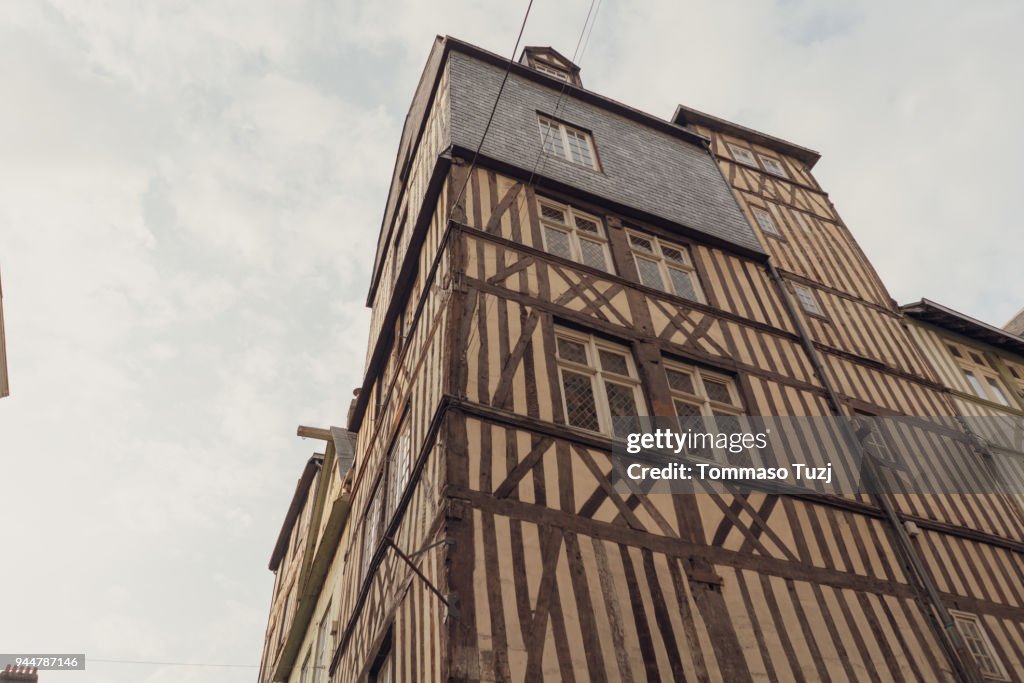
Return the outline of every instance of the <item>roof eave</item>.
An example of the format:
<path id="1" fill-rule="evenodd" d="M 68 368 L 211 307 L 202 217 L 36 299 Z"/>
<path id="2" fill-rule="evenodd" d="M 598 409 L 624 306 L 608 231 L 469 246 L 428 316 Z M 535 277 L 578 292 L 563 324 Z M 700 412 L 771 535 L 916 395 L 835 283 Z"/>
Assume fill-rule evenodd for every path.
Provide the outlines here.
<path id="1" fill-rule="evenodd" d="M 293 527 L 304 505 L 312 483 L 323 462 L 323 455 L 314 455 L 307 462 L 296 484 L 296 488 L 274 547 L 268 567 L 271 571 L 276 571 L 287 550 Z"/>
<path id="2" fill-rule="evenodd" d="M 956 333 L 977 341 L 1024 356 L 1024 338 L 1021 337 L 925 298 L 919 301 L 901 306 L 900 310 L 906 315 Z"/>
<path id="3" fill-rule="evenodd" d="M 720 118 L 680 104 L 676 109 L 671 121 L 679 126 L 685 126 L 693 124 L 702 125 L 724 132 L 730 133 L 799 160 L 806 164 L 808 169 L 812 169 L 821 156 L 818 152 L 771 135 Z"/>

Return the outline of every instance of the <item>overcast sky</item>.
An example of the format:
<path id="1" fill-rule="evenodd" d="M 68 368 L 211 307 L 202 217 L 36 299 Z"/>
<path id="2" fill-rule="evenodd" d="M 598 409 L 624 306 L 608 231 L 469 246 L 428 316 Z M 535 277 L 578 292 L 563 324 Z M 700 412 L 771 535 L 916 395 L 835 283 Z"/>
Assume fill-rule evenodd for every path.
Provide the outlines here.
<path id="1" fill-rule="evenodd" d="M 91 2 L 0 2 L 0 249 L 12 396 L 0 401 L 0 651 L 86 652 L 93 659 L 258 664 L 271 588 L 267 560 L 302 465 L 318 444 L 295 438 L 295 426 L 342 424 L 353 387 L 361 383 L 368 317 L 363 302 L 400 126 L 435 33 L 448 33 L 504 55 L 510 53 L 527 0 L 510 2 Z M 1024 2 L 766 2 L 603 1 L 581 67 L 586 87 L 667 119 L 679 101 L 821 151 L 817 175 L 898 302 L 928 297 L 1000 326 L 1023 304 L 1021 207 L 1024 103 L 1020 77 Z M 86 674 L 45 674 L 42 680 L 135 683 L 252 682 L 256 669 L 213 669 L 91 663 Z M 536 0 L 524 41 L 573 52 L 590 0 Z"/>

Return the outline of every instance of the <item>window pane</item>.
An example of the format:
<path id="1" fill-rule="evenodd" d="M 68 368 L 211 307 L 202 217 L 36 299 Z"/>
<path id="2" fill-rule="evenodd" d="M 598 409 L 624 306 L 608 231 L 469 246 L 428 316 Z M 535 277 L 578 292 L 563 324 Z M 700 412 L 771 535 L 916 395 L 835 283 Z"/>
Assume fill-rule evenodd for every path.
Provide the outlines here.
<path id="1" fill-rule="evenodd" d="M 606 392 L 610 415 L 613 419 L 613 425 L 617 436 L 623 436 L 631 431 L 638 431 L 639 424 L 637 419 L 630 420 L 616 419 L 614 418 L 637 417 L 637 409 L 633 387 L 606 382 Z"/>
<path id="2" fill-rule="evenodd" d="M 566 158 L 566 153 L 563 144 L 560 126 L 542 119 L 540 119 L 543 148 L 544 152 Z"/>
<path id="3" fill-rule="evenodd" d="M 591 378 L 581 374 L 562 370 L 562 381 L 567 413 L 566 418 L 568 424 L 585 429 L 597 431 L 599 426 L 592 385 Z"/>
<path id="4" fill-rule="evenodd" d="M 990 648 L 989 644 L 979 625 L 974 619 L 965 616 L 955 615 L 955 619 L 958 629 L 963 637 L 966 645 L 973 656 L 981 672 L 987 677 L 992 677 L 1004 680 L 1005 674 Z"/>
<path id="5" fill-rule="evenodd" d="M 545 226 L 545 238 L 548 252 L 562 257 L 571 259 L 572 255 L 569 237 L 568 233 Z"/>
<path id="6" fill-rule="evenodd" d="M 692 376 L 688 373 L 678 371 L 669 368 L 666 372 L 670 388 L 674 391 L 681 391 L 693 395 L 696 393 L 694 388 Z"/>
<path id="7" fill-rule="evenodd" d="M 788 177 L 781 162 L 773 158 L 761 155 L 760 158 L 765 170 L 774 175 L 782 177 Z"/>
<path id="8" fill-rule="evenodd" d="M 977 354 L 971 351 L 970 355 L 973 361 L 977 364 L 983 366 L 987 365 L 983 359 Z"/>
<path id="9" fill-rule="evenodd" d="M 727 384 L 714 380 L 704 378 L 704 385 L 707 395 L 710 400 L 722 403 L 732 404 L 733 400 Z"/>
<path id="10" fill-rule="evenodd" d="M 631 245 L 634 249 L 640 250 L 649 253 L 653 253 L 654 251 L 653 245 L 651 241 L 643 237 L 638 236 L 630 233 L 629 238 Z"/>
<path id="11" fill-rule="evenodd" d="M 600 231 L 597 222 L 592 219 L 580 216 L 576 216 L 575 219 L 576 226 L 579 230 L 593 234 L 600 235 Z"/>
<path id="12" fill-rule="evenodd" d="M 950 351 L 955 357 L 962 358 L 962 354 L 961 353 L 957 347 L 952 345 L 948 345 L 948 347 Z"/>
<path id="13" fill-rule="evenodd" d="M 542 218 L 564 224 L 566 223 L 565 215 L 564 211 L 546 204 L 541 204 L 540 206 Z"/>
<path id="14" fill-rule="evenodd" d="M 756 165 L 756 163 L 752 152 L 744 148 L 730 144 L 728 146 L 732 155 L 735 160 L 748 165 Z"/>
<path id="15" fill-rule="evenodd" d="M 705 433 L 706 431 L 703 418 L 700 407 L 697 405 L 685 402 L 677 399 L 673 402 L 678 420 L 678 427 L 682 432 L 691 431 L 697 433 Z M 690 446 L 686 451 L 691 455 L 708 458 L 712 456 L 710 448 Z"/>
<path id="16" fill-rule="evenodd" d="M 569 148 L 569 158 L 576 163 L 591 167 L 595 166 L 594 165 L 586 135 L 570 129 L 566 129 Z"/>
<path id="17" fill-rule="evenodd" d="M 821 311 L 816 298 L 809 288 L 795 284 L 794 291 L 803 309 L 808 312 L 821 315 Z"/>
<path id="18" fill-rule="evenodd" d="M 558 355 L 561 359 L 579 363 L 585 365 L 589 364 L 587 358 L 586 349 L 585 345 L 574 340 L 559 337 L 557 340 Z"/>
<path id="19" fill-rule="evenodd" d="M 992 378 L 986 378 L 995 397 L 995 400 L 1005 406 L 1009 406 L 1010 405 L 998 382 Z"/>
<path id="20" fill-rule="evenodd" d="M 700 300 L 693 283 L 691 273 L 674 268 L 670 268 L 669 271 L 675 293 L 681 297 L 693 300 Z"/>
<path id="21" fill-rule="evenodd" d="M 778 231 L 773 218 L 769 213 L 763 210 L 754 208 L 753 213 L 758 224 L 764 232 L 775 235 L 779 235 Z"/>
<path id="22" fill-rule="evenodd" d="M 657 262 L 646 258 L 635 256 L 635 260 L 641 283 L 646 286 L 665 291 L 665 286 L 662 279 L 660 268 Z"/>
<path id="23" fill-rule="evenodd" d="M 678 400 L 674 401 L 677 416 L 681 418 L 697 418 L 701 417 L 701 412 L 698 406 Z"/>
<path id="24" fill-rule="evenodd" d="M 601 369 L 605 371 L 625 376 L 630 376 L 627 359 L 624 355 L 603 349 L 599 349 L 599 354 Z"/>
<path id="25" fill-rule="evenodd" d="M 978 397 L 985 399 L 988 398 L 983 387 L 973 373 L 969 371 L 964 371 L 965 376 L 972 389 Z"/>
<path id="26" fill-rule="evenodd" d="M 371 558 L 376 549 L 377 541 L 377 536 L 379 532 L 381 512 L 381 487 L 378 483 L 365 518 L 364 529 L 362 567 L 362 572 L 364 576 L 369 568 Z"/>
<path id="27" fill-rule="evenodd" d="M 395 510 L 408 482 L 411 450 L 410 435 L 407 426 L 403 426 L 402 430 L 396 441 L 389 465 L 388 506 L 386 518 L 389 519 Z"/>
<path id="28" fill-rule="evenodd" d="M 569 78 L 568 73 L 556 68 L 547 66 L 539 63 L 534 63 L 534 67 L 536 70 L 564 81 L 568 82 Z"/>
<path id="29" fill-rule="evenodd" d="M 607 271 L 607 264 L 603 244 L 587 240 L 581 239 L 580 244 L 583 263 L 592 267 Z"/>
<path id="30" fill-rule="evenodd" d="M 667 246 L 663 244 L 662 247 L 662 252 L 666 260 L 670 262 L 686 265 L 690 265 L 689 259 L 687 254 L 684 250 L 674 247 Z"/>

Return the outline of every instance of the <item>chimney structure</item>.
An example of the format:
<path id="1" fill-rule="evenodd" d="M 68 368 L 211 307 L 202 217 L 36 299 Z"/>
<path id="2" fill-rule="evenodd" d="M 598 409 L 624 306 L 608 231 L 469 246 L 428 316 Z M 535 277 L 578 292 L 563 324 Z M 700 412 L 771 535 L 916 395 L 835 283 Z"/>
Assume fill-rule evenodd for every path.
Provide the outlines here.
<path id="1" fill-rule="evenodd" d="M 27 683 L 37 683 L 39 679 L 38 677 L 37 668 L 24 666 L 7 665 L 4 670 L 0 673 L 0 683 L 12 682 Z"/>

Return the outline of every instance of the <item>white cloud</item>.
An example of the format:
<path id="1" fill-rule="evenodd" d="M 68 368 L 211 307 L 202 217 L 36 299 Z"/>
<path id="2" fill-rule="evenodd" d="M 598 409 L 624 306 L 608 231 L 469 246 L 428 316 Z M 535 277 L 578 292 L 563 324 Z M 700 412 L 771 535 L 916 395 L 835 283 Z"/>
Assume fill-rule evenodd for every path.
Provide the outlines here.
<path id="1" fill-rule="evenodd" d="M 0 402 L 0 455 L 6 487 L 0 506 L 2 548 L 33 548 L 31 562 L 6 567 L 8 584 L 33 587 L 9 596 L 4 607 L 24 618 L 0 623 L 0 640 L 8 650 L 55 645 L 99 658 L 255 663 L 260 653 L 270 578 L 264 567 L 299 470 L 317 444 L 293 438 L 296 424 L 340 424 L 363 371 L 368 316 L 362 304 L 404 110 L 435 33 L 447 33 L 508 55 L 526 3 L 442 2 L 295 2 L 87 3 L 65 0 L 0 6 L 0 74 L 7 106 L 0 108 L 0 240 L 13 396 Z M 1022 305 L 1017 278 L 1022 243 L 1016 204 L 1023 101 L 1019 87 L 1021 3 L 822 3 L 803 0 L 751 3 L 603 3 L 582 63 L 584 83 L 602 93 L 667 118 L 680 101 L 823 151 L 817 174 L 899 300 L 928 296 L 998 324 Z M 589 1 L 535 4 L 523 43 L 548 44 L 572 54 Z M 89 681 L 252 681 L 254 671 L 96 665 Z"/>

